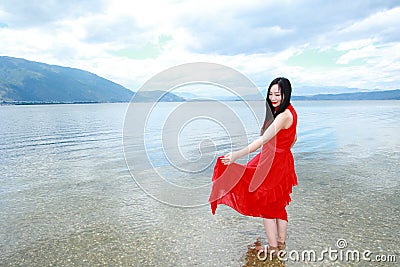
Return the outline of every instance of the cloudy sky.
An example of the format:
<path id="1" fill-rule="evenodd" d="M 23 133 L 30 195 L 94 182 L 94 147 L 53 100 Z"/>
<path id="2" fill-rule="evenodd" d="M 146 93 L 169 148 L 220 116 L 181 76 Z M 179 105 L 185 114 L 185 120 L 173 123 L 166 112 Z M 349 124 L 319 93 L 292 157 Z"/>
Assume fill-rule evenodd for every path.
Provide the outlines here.
<path id="1" fill-rule="evenodd" d="M 228 0 L 184 1 L 174 0 L 170 1 L 76 0 L 63 1 L 51 0 L 1 0 L 0 5 L 0 55 L 24 58 L 30 60 L 83 69 L 104 77 L 135 91 L 147 80 L 161 71 L 180 64 L 194 62 L 209 62 L 222 64 L 235 69 L 246 75 L 260 88 L 265 88 L 275 76 L 286 76 L 291 80 L 295 88 L 305 86 L 337 86 L 367 89 L 400 89 L 400 1 L 376 1 L 364 0 L 342 1 L 306 0 L 254 1 L 250 0 L 236 1 Z"/>

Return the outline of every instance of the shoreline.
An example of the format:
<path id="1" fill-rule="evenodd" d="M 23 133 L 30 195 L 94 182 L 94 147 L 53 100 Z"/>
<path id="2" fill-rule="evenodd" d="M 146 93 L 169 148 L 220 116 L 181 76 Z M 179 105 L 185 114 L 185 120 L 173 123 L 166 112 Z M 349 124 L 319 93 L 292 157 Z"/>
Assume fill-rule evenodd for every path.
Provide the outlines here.
<path id="1" fill-rule="evenodd" d="M 0 101 L 0 106 L 7 106 L 30 105 L 54 105 L 77 104 L 98 104 L 127 103 L 131 103 L 131 101 L 112 101 L 108 102 L 88 101 L 80 101 L 52 102 L 18 101 Z M 348 102 L 353 101 L 400 101 L 400 99 L 291 99 L 296 102 L 325 101 L 344 101 Z M 206 101 L 188 100 L 186 101 L 158 101 L 161 102 L 172 103 L 195 102 L 239 102 L 243 100 L 222 100 Z M 150 103 L 152 102 L 140 101 L 139 103 Z M 262 100 L 245 100 L 248 101 L 264 101 Z"/>

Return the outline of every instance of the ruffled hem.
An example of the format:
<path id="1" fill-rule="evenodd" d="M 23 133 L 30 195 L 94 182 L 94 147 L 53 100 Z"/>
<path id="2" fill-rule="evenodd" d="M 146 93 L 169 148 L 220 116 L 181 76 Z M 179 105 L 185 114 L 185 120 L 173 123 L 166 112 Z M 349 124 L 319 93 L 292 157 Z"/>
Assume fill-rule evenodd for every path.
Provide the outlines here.
<path id="1" fill-rule="evenodd" d="M 224 204 L 234 209 L 243 215 L 267 218 L 279 218 L 287 220 L 287 216 L 285 208 L 291 201 L 290 195 L 292 192 L 292 187 L 298 185 L 296 175 L 293 168 L 293 171 L 280 176 L 280 181 L 272 187 L 267 179 L 254 191 L 249 191 L 249 186 L 253 177 L 255 167 L 247 165 L 245 166 L 239 164 L 226 166 L 221 161 L 221 157 L 219 157 L 215 166 L 213 177 L 213 186 L 209 201 L 211 205 L 212 214 L 215 214 L 216 209 L 219 204 Z M 234 181 L 234 177 L 239 177 L 239 181 Z M 219 181 L 219 179 L 228 181 L 226 183 Z"/>

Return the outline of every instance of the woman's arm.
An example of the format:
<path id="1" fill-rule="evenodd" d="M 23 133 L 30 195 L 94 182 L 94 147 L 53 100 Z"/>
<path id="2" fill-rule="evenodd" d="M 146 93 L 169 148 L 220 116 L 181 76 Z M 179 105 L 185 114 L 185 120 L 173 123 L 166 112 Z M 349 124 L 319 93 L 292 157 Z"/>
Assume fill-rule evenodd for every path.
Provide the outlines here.
<path id="1" fill-rule="evenodd" d="M 222 158 L 222 162 L 227 165 L 237 160 L 237 159 L 253 152 L 260 148 L 261 146 L 273 138 L 280 130 L 289 128 L 293 121 L 293 117 L 290 111 L 288 109 L 282 113 L 278 115 L 270 126 L 266 130 L 263 135 L 255 140 L 250 144 L 244 148 L 240 150 L 228 153 Z"/>

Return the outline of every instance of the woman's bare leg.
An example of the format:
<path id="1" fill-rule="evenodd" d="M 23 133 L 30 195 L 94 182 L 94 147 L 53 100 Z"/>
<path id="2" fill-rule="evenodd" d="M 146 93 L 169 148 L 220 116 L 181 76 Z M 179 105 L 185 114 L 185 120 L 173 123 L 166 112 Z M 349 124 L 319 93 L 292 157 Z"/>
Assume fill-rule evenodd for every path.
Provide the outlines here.
<path id="1" fill-rule="evenodd" d="M 277 247 L 277 240 L 276 236 L 277 232 L 277 223 L 275 219 L 269 219 L 263 218 L 263 222 L 268 240 L 268 242 L 269 246 L 276 247 Z"/>
<path id="2" fill-rule="evenodd" d="M 280 219 L 276 219 L 277 228 L 278 236 L 278 241 L 283 243 L 286 242 L 287 230 L 287 228 L 288 222 L 284 220 Z"/>

